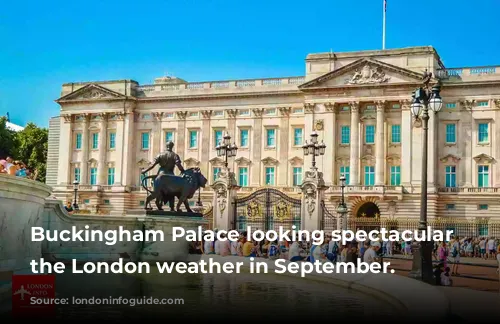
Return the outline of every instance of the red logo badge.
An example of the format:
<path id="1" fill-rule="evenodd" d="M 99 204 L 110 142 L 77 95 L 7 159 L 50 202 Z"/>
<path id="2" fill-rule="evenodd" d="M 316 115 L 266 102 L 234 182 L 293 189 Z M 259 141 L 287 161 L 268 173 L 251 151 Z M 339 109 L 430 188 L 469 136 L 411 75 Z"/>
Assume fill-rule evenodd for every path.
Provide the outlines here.
<path id="1" fill-rule="evenodd" d="M 55 316 L 55 304 L 50 302 L 51 300 L 55 298 L 55 275 L 12 275 L 12 314 L 17 317 L 21 316 L 25 317 L 42 316 Z"/>

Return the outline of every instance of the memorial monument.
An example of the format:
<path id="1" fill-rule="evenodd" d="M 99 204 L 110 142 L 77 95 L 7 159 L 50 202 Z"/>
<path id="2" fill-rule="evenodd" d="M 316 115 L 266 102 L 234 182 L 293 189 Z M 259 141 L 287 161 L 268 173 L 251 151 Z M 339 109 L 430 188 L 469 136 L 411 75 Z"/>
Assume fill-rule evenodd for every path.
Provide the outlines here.
<path id="1" fill-rule="evenodd" d="M 167 151 L 157 156 L 147 169 L 141 171 L 144 175 L 158 165 L 159 167 L 157 174 L 144 177 L 141 182 L 142 187 L 149 193 L 145 202 L 146 215 L 153 215 L 178 216 L 202 217 L 202 213 L 196 213 L 191 210 L 188 200 L 193 197 L 197 190 L 206 186 L 207 180 L 201 172 L 200 168 L 194 168 L 184 169 L 179 155 L 172 151 L 174 143 L 170 140 L 166 145 Z M 149 179 L 153 179 L 153 189 L 152 191 L 145 185 Z M 163 205 L 168 203 L 170 211 L 163 211 Z M 176 166 L 182 174 L 176 176 L 174 172 Z M 151 202 L 155 199 L 156 211 L 151 206 Z M 186 211 L 182 211 L 181 206 L 184 205 Z M 177 197 L 177 205 L 173 203 Z"/>

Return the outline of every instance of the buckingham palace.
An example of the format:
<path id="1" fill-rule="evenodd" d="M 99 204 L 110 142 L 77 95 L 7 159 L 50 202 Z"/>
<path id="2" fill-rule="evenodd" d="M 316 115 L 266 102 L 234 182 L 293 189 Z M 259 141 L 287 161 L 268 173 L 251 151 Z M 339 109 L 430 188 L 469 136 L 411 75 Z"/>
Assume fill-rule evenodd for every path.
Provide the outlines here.
<path id="1" fill-rule="evenodd" d="M 422 122 L 412 115 L 410 108 L 412 91 L 420 86 L 425 71 L 432 72 L 432 81 L 441 84 L 442 110 L 438 113 L 431 112 L 429 121 L 428 184 L 428 214 L 430 218 L 448 217 L 468 219 L 500 218 L 500 167 L 496 159 L 500 157 L 500 127 L 496 128 L 496 119 L 500 120 L 500 76 L 495 67 L 445 67 L 435 48 L 427 46 L 385 50 L 317 53 L 306 55 L 304 76 L 198 82 L 189 82 L 179 77 L 166 76 L 155 79 L 154 84 L 143 85 L 131 80 L 77 82 L 63 84 L 60 98 L 56 100 L 60 107 L 60 116 L 50 119 L 47 183 L 53 187 L 55 196 L 68 202 L 73 200 L 73 181 L 77 178 L 79 205 L 102 214 L 125 214 L 130 210 L 143 208 L 147 193 L 140 187 L 141 173 L 158 154 L 165 150 L 166 143 L 171 140 L 185 167 L 199 167 L 211 184 L 226 162 L 217 155 L 216 147 L 227 133 L 238 148 L 236 156 L 228 161 L 238 183 L 238 198 L 264 188 L 270 187 L 300 199 L 303 171 L 311 165 L 311 156 L 305 156 L 302 147 L 314 130 L 326 146 L 325 154 L 316 158 L 317 168 L 321 170 L 328 188 L 325 192 L 325 208 L 334 210 L 340 199 L 340 174 L 346 177 L 346 196 L 350 217 L 385 217 L 418 218 L 420 210 L 420 192 L 422 173 Z M 213 189 L 209 185 L 200 192 L 204 206 L 212 204 Z"/>

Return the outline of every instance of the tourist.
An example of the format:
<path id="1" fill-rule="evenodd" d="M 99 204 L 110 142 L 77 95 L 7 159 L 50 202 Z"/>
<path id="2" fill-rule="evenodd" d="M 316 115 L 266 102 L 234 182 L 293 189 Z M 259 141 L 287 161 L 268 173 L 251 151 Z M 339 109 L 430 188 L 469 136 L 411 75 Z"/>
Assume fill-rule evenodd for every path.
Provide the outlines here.
<path id="1" fill-rule="evenodd" d="M 221 241 L 217 239 L 216 238 L 213 245 L 214 247 L 214 254 L 219 255 L 220 255 L 220 245 Z"/>
<path id="2" fill-rule="evenodd" d="M 327 254 L 327 258 L 330 262 L 335 263 L 337 262 L 337 257 L 339 248 L 338 247 L 338 243 L 330 238 L 328 246 Z"/>
<path id="3" fill-rule="evenodd" d="M 274 260 L 279 258 L 280 254 L 280 250 L 278 245 L 276 241 L 271 241 L 268 247 L 268 258 Z"/>
<path id="4" fill-rule="evenodd" d="M 288 256 L 290 262 L 302 261 L 305 258 L 300 255 L 301 249 L 300 251 L 300 246 L 299 242 L 295 241 L 290 245 Z"/>
<path id="5" fill-rule="evenodd" d="M 3 163 L 2 164 L 0 160 L 0 174 L 7 174 L 7 172 Z M 1 160 L 4 161 L 6 160 Z"/>
<path id="6" fill-rule="evenodd" d="M 231 255 L 234 256 L 238 256 L 238 251 L 239 239 L 235 241 L 231 241 L 230 243 Z"/>
<path id="7" fill-rule="evenodd" d="M 316 261 L 317 261 L 321 262 L 322 257 L 321 246 L 317 245 L 312 245 L 311 249 L 310 250 L 309 261 L 313 263 Z"/>
<path id="8" fill-rule="evenodd" d="M 231 254 L 231 245 L 229 240 L 226 239 L 224 240 L 217 241 L 221 243 L 219 243 L 219 254 L 222 256 L 227 256 Z M 224 233 L 220 235 L 221 239 L 222 239 L 226 238 L 226 234 Z"/>
<path id="9" fill-rule="evenodd" d="M 479 244 L 480 252 L 480 257 L 484 259 L 486 259 L 486 239 L 484 238 L 480 238 Z"/>
<path id="10" fill-rule="evenodd" d="M 213 242 L 209 240 L 205 240 L 204 245 L 204 252 L 206 255 L 210 255 L 215 254 L 214 251 L 214 247 Z"/>
<path id="11" fill-rule="evenodd" d="M 447 265 L 448 249 L 445 241 L 443 241 L 439 247 L 438 250 L 438 257 L 440 262 L 443 263 L 443 267 L 446 267 Z"/>
<path id="12" fill-rule="evenodd" d="M 245 257 L 253 257 L 257 256 L 254 254 L 254 244 L 250 241 L 247 240 L 245 236 L 242 241 L 242 255 Z"/>
<path id="13" fill-rule="evenodd" d="M 452 284 L 452 280 L 450 274 L 450 268 L 448 267 L 446 267 L 444 272 L 442 273 L 441 274 L 441 285 L 446 286 L 451 286 Z"/>
<path id="14" fill-rule="evenodd" d="M 27 176 L 27 172 L 25 164 L 20 161 L 15 161 L 14 163 L 16 166 L 16 174 L 14 174 L 18 177 L 21 177 L 26 178 Z"/>
<path id="15" fill-rule="evenodd" d="M 460 260 L 460 241 L 458 236 L 456 236 L 452 243 L 451 254 L 454 259 L 453 261 L 454 263 L 452 266 L 452 275 L 459 275 L 458 272 L 458 268 Z"/>
<path id="16" fill-rule="evenodd" d="M 262 256 L 265 257 L 268 255 L 268 251 L 270 243 L 269 240 L 266 239 L 263 245 L 262 246 Z"/>
<path id="17" fill-rule="evenodd" d="M 364 254 L 363 259 L 364 262 L 370 264 L 378 261 L 378 255 L 377 253 L 381 246 L 380 242 L 376 241 L 373 241 L 370 247 L 370 248 L 367 249 Z"/>
<path id="18" fill-rule="evenodd" d="M 71 201 L 67 201 L 67 203 L 64 207 L 67 212 L 71 214 L 73 211 L 73 210 L 72 206 Z"/>
<path id="19" fill-rule="evenodd" d="M 494 237 L 489 237 L 491 238 L 487 241 L 488 259 L 495 259 L 496 255 L 496 243 Z"/>
<path id="20" fill-rule="evenodd" d="M 473 242 L 472 238 L 469 238 L 466 242 L 466 246 L 465 251 L 467 256 L 469 257 L 473 257 L 474 249 Z"/>
<path id="21" fill-rule="evenodd" d="M 440 264 L 436 265 L 433 274 L 434 272 L 435 285 L 439 286 L 440 284 L 441 286 L 441 275 L 443 272 L 443 265 L 442 263 L 438 263 Z"/>

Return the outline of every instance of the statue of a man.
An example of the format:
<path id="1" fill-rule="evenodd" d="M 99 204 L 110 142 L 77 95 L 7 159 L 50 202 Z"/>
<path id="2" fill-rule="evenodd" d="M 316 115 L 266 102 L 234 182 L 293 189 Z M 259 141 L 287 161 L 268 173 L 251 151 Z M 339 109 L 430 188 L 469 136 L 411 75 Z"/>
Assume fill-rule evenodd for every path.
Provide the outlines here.
<path id="1" fill-rule="evenodd" d="M 174 144 L 171 140 L 166 145 L 167 152 L 158 155 L 154 160 L 152 165 L 146 169 L 141 172 L 145 174 L 155 167 L 157 165 L 161 166 L 160 167 L 156 176 L 155 183 L 161 176 L 165 175 L 174 176 L 174 170 L 176 166 L 180 171 L 182 175 L 185 171 L 184 169 L 179 155 L 172 151 Z"/>

